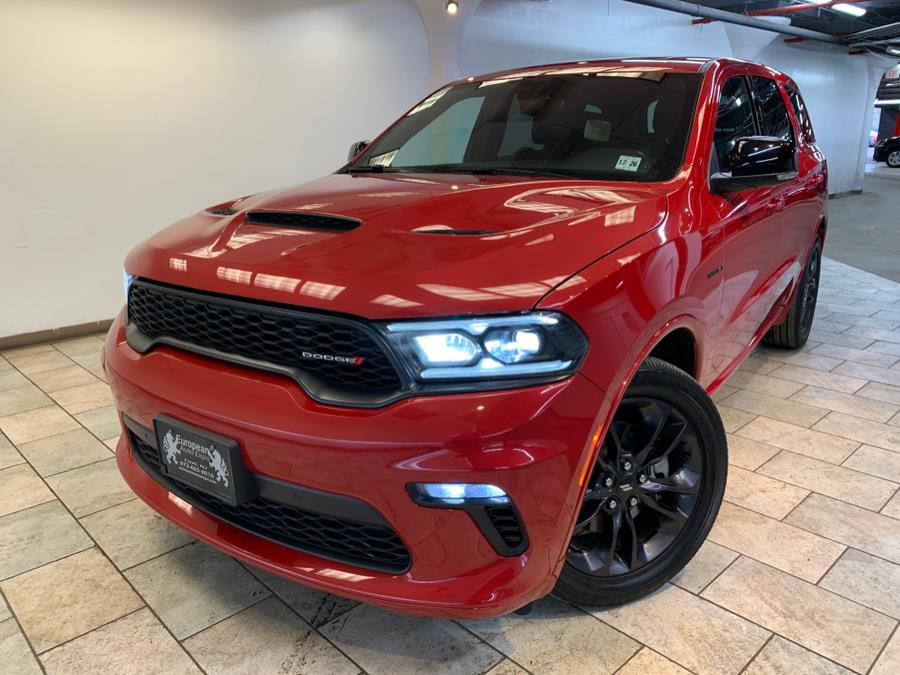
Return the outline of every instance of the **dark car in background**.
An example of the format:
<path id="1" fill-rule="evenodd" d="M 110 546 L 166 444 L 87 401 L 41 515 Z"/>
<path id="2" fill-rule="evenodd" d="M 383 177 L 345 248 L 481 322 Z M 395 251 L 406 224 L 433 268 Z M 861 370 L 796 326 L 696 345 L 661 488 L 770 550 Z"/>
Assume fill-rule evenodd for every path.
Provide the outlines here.
<path id="1" fill-rule="evenodd" d="M 876 143 L 874 151 L 874 161 L 879 162 L 885 162 L 890 168 L 900 168 L 900 135 L 895 137 L 884 139 Z"/>

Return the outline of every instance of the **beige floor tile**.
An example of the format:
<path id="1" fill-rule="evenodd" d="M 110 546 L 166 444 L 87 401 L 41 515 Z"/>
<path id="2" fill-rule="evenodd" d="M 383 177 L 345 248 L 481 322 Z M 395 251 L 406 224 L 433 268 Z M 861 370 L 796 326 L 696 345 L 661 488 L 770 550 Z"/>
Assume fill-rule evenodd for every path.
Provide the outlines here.
<path id="1" fill-rule="evenodd" d="M 786 517 L 786 522 L 891 561 L 900 564 L 900 522 L 889 517 L 814 493 Z"/>
<path id="2" fill-rule="evenodd" d="M 867 383 L 865 378 L 851 376 L 847 373 L 839 374 L 792 365 L 786 364 L 771 373 L 771 376 L 804 384 L 822 387 L 849 394 L 855 393 Z"/>
<path id="3" fill-rule="evenodd" d="M 808 386 L 793 396 L 791 400 L 814 405 L 834 411 L 840 412 L 875 421 L 884 422 L 900 410 L 900 406 L 895 405 L 862 397 L 859 393 L 855 395 L 846 394 L 819 387 Z"/>
<path id="4" fill-rule="evenodd" d="M 871 670 L 869 675 L 897 675 L 900 671 L 900 630 L 896 631 Z"/>
<path id="5" fill-rule="evenodd" d="M 757 656 L 744 672 L 744 675 L 852 675 L 852 672 L 819 655 L 781 637 L 776 634 Z"/>
<path id="6" fill-rule="evenodd" d="M 665 586 L 662 590 L 635 602 L 606 610 L 590 610 L 594 615 L 681 665 L 697 673 L 738 673 L 770 636 L 768 632 L 751 623 L 675 586 Z"/>
<path id="7" fill-rule="evenodd" d="M 892 426 L 859 418 L 841 413 L 832 412 L 815 425 L 814 429 L 851 439 L 860 442 L 900 452 L 900 429 Z"/>
<path id="8" fill-rule="evenodd" d="M 857 442 L 831 434 L 824 433 L 764 417 L 759 417 L 740 429 L 737 435 L 787 450 L 840 465 L 859 445 Z"/>
<path id="9" fill-rule="evenodd" d="M 729 463 L 751 471 L 756 469 L 781 451 L 780 448 L 758 441 L 733 434 L 728 434 L 727 438 L 728 446 L 728 457 Z"/>
<path id="10" fill-rule="evenodd" d="M 32 384 L 27 384 L 23 386 L 5 390 L 0 392 L 0 417 L 11 415 L 22 412 L 52 405 L 53 401 L 48 397 L 38 388 Z"/>
<path id="11" fill-rule="evenodd" d="M 26 386 L 30 384 L 29 379 L 27 378 L 12 367 L 8 368 L 10 369 L 0 370 L 0 391 L 4 391 L 15 388 Z"/>
<path id="12" fill-rule="evenodd" d="M 900 358 L 900 342 L 875 341 L 865 349 L 873 353 L 877 353 L 898 358 Z"/>
<path id="13" fill-rule="evenodd" d="M 79 423 L 58 406 L 49 406 L 0 418 L 0 430 L 16 445 L 77 429 Z"/>
<path id="14" fill-rule="evenodd" d="M 52 397 L 57 403 L 72 415 L 112 405 L 113 399 L 108 384 L 98 381 L 94 383 L 60 390 L 52 393 Z"/>
<path id="15" fill-rule="evenodd" d="M 115 458 L 111 458 L 49 476 L 46 480 L 52 489 L 76 517 L 81 517 L 124 502 L 132 500 L 135 496 L 118 471 Z"/>
<path id="16" fill-rule="evenodd" d="M 739 388 L 726 384 L 718 387 L 718 388 L 711 396 L 714 402 L 718 402 L 734 393 L 738 391 Z"/>
<path id="17" fill-rule="evenodd" d="M 725 499 L 735 504 L 780 520 L 809 494 L 808 490 L 735 466 L 729 466 L 729 472 L 725 495 Z"/>
<path id="18" fill-rule="evenodd" d="M 889 403 L 900 406 L 900 387 L 884 384 L 877 382 L 870 382 L 857 392 L 855 396 L 860 396 L 865 398 Z"/>
<path id="19" fill-rule="evenodd" d="M 115 406 L 108 406 L 81 413 L 74 415 L 79 422 L 99 439 L 105 439 L 118 435 L 121 431 L 121 427 Z"/>
<path id="20" fill-rule="evenodd" d="M 109 449 L 85 429 L 78 429 L 65 433 L 22 444 L 19 449 L 39 474 L 44 477 L 112 457 Z"/>
<path id="21" fill-rule="evenodd" d="M 268 598 L 187 639 L 184 645 L 207 674 L 228 673 L 254 675 L 261 673 L 288 673 L 300 675 L 325 673 L 355 675 L 360 669 L 276 598 Z"/>
<path id="22" fill-rule="evenodd" d="M 139 499 L 134 500 L 112 507 L 82 518 L 80 522 L 83 526 L 119 569 L 126 569 L 194 541 L 192 536 L 164 519 Z"/>
<path id="23" fill-rule="evenodd" d="M 94 375 L 99 377 L 102 372 L 100 353 L 99 348 L 96 352 L 90 353 L 72 355 L 71 360 L 88 370 Z"/>
<path id="24" fill-rule="evenodd" d="M 91 540 L 78 524 L 58 501 L 49 502 L 0 518 L 0 579 L 10 577 L 92 546 Z"/>
<path id="25" fill-rule="evenodd" d="M 397 675 L 417 675 L 421 673 L 444 673 L 448 675 L 473 675 L 484 672 L 502 660 L 501 654 L 455 623 L 388 612 L 373 606 L 362 604 L 325 625 L 319 630 L 334 644 L 367 672 Z"/>
<path id="26" fill-rule="evenodd" d="M 843 346 L 832 344 L 822 344 L 812 349 L 811 354 L 831 357 L 843 360 L 856 362 L 877 367 L 889 367 L 898 361 L 898 357 L 848 346 Z M 846 336 L 849 338 L 859 339 L 865 341 L 865 338 L 855 338 L 855 336 Z"/>
<path id="27" fill-rule="evenodd" d="M 26 464 L 20 464 L 15 466 L 0 470 L 0 517 L 5 515 L 56 499 L 53 494 L 31 467 Z"/>
<path id="28" fill-rule="evenodd" d="M 888 503 L 880 512 L 884 515 L 900 520 L 900 490 Z"/>
<path id="29" fill-rule="evenodd" d="M 532 613 L 526 616 L 509 615 L 491 620 L 461 622 L 464 626 L 510 658 L 533 673 L 565 675 L 574 672 L 612 673 L 628 661 L 641 648 L 638 643 L 590 615 L 552 598 L 547 598 L 535 604 Z M 590 644 L 593 648 L 585 650 L 582 646 Z"/>
<path id="30" fill-rule="evenodd" d="M 845 547 L 816 535 L 741 507 L 725 502 L 722 506 L 715 524 L 709 536 L 711 541 L 770 565 L 801 578 L 814 582 L 818 581 L 841 554 Z"/>
<path id="31" fill-rule="evenodd" d="M 817 356 L 807 352 L 801 351 L 794 352 L 783 350 L 772 349 L 760 352 L 766 357 L 795 367 L 824 372 L 830 371 L 842 363 L 842 360 L 823 356 Z M 778 370 L 774 370 L 771 374 L 777 377 Z"/>
<path id="32" fill-rule="evenodd" d="M 741 390 L 722 401 L 721 405 L 734 408 L 758 415 L 799 425 L 805 427 L 809 427 L 826 415 L 829 411 L 825 409 L 750 391 Z"/>
<path id="33" fill-rule="evenodd" d="M 0 596 L 0 622 L 4 621 L 12 616 L 8 606 L 1 594 Z"/>
<path id="34" fill-rule="evenodd" d="M 247 569 L 271 591 L 289 606 L 308 623 L 317 628 L 356 606 L 358 602 L 338 596 L 327 594 L 248 565 Z"/>
<path id="35" fill-rule="evenodd" d="M 723 423 L 724 429 L 731 434 L 741 428 L 756 418 L 755 414 L 721 405 L 722 404 L 716 404 Z"/>
<path id="36" fill-rule="evenodd" d="M 104 445 L 114 452 L 115 452 L 121 435 L 116 435 L 116 436 L 103 440 Z"/>
<path id="37" fill-rule="evenodd" d="M 4 581 L 0 586 L 36 651 L 40 653 L 141 607 L 143 602 L 97 548 L 92 548 Z"/>
<path id="38" fill-rule="evenodd" d="M 828 330 L 824 328 L 820 330 L 818 325 L 813 328 L 810 334 L 810 339 L 823 343 L 810 351 L 815 355 L 820 355 L 829 356 L 843 360 L 847 360 L 846 356 L 841 356 L 840 352 L 832 351 L 828 349 L 820 350 L 823 347 L 830 347 L 847 348 L 855 350 L 863 350 L 874 342 L 871 338 L 867 338 Z"/>
<path id="39" fill-rule="evenodd" d="M 508 659 L 504 659 L 485 673 L 485 675 L 528 675 L 528 672 L 513 662 Z"/>
<path id="40" fill-rule="evenodd" d="M 728 384 L 736 388 L 784 399 L 799 391 L 805 385 L 756 373 L 737 370 L 728 380 Z"/>
<path id="41" fill-rule="evenodd" d="M 268 591 L 234 560 L 206 545 L 195 543 L 150 560 L 125 572 L 126 576 L 160 618 L 178 639 L 183 639 L 255 603 L 268 595 Z"/>
<path id="42" fill-rule="evenodd" d="M 739 554 L 707 540 L 702 545 L 698 551 L 685 568 L 672 579 L 672 583 L 695 594 L 699 593 L 732 562 L 737 558 Z"/>
<path id="43" fill-rule="evenodd" d="M 12 466 L 23 463 L 25 460 L 19 453 L 9 440 L 2 434 L 0 434 L 0 469 L 6 468 Z"/>
<path id="44" fill-rule="evenodd" d="M 784 451 L 758 469 L 759 473 L 832 497 L 876 511 L 883 507 L 897 489 L 897 484 L 880 478 L 798 454 Z"/>
<path id="45" fill-rule="evenodd" d="M 0 663 L 3 670 L 11 675 L 41 675 L 42 671 L 27 642 L 14 619 L 8 619 L 0 623 Z"/>
<path id="46" fill-rule="evenodd" d="M 98 383 L 98 379 L 85 369 L 76 365 L 72 365 L 67 367 L 36 373 L 31 376 L 31 380 L 39 387 L 46 392 L 53 392 L 74 387 Z"/>
<path id="47" fill-rule="evenodd" d="M 52 346 L 58 351 L 68 356 L 78 356 L 86 354 L 93 354 L 101 350 L 103 344 L 103 340 L 92 335 L 84 337 L 74 338 L 52 343 Z"/>
<path id="48" fill-rule="evenodd" d="M 632 658 L 624 667 L 617 671 L 616 675 L 688 675 L 689 672 L 668 659 L 650 649 L 645 647 Z"/>
<path id="49" fill-rule="evenodd" d="M 895 620 L 761 563 L 742 557 L 731 566 L 703 592 L 703 596 L 766 628 L 854 670 L 865 672 L 873 662 L 896 624 Z"/>
<path id="50" fill-rule="evenodd" d="M 63 354 L 52 349 L 49 351 L 44 351 L 39 353 L 27 354 L 5 357 L 21 372 L 27 376 L 45 371 L 63 367 L 72 366 L 73 362 Z"/>
<path id="51" fill-rule="evenodd" d="M 181 647 L 147 609 L 141 609 L 43 654 L 41 659 L 48 675 L 86 675 L 90 674 L 141 675 L 200 675 L 200 671 Z"/>
<path id="52" fill-rule="evenodd" d="M 877 610 L 900 620 L 900 566 L 854 549 L 848 549 L 818 584 L 823 587 L 858 603 Z"/>
<path id="53" fill-rule="evenodd" d="M 55 351 L 50 343 L 42 343 L 40 344 L 29 345 L 2 350 L 0 353 L 5 360 L 11 361 L 12 359 Z"/>
<path id="54" fill-rule="evenodd" d="M 834 372 L 842 375 L 900 387 L 900 372 L 892 368 L 890 369 L 879 368 L 851 362 L 846 362 L 836 368 Z"/>
<path id="55" fill-rule="evenodd" d="M 764 375 L 772 371 L 781 366 L 780 362 L 771 360 L 760 354 L 754 353 L 747 357 L 740 365 L 738 370 L 742 372 L 759 374 Z"/>

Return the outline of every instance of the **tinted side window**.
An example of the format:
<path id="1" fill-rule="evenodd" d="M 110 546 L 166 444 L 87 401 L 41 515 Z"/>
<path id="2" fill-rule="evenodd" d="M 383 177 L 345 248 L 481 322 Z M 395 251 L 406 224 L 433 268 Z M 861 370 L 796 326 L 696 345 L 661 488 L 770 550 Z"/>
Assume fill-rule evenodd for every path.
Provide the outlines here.
<path id="1" fill-rule="evenodd" d="M 795 112 L 800 127 L 805 138 L 810 142 L 814 142 L 815 138 L 808 112 L 805 103 L 797 90 L 787 85 L 785 88 Z"/>
<path id="2" fill-rule="evenodd" d="M 775 81 L 764 77 L 753 77 L 752 82 L 754 97 L 756 101 L 760 117 L 760 126 L 763 134 L 788 140 L 792 139 L 791 123 L 780 91 Z"/>
<path id="3" fill-rule="evenodd" d="M 750 97 L 744 76 L 728 78 L 724 86 L 719 100 L 714 141 L 713 164 L 712 170 L 726 172 L 731 170 L 730 152 L 738 139 L 756 134 Z"/>

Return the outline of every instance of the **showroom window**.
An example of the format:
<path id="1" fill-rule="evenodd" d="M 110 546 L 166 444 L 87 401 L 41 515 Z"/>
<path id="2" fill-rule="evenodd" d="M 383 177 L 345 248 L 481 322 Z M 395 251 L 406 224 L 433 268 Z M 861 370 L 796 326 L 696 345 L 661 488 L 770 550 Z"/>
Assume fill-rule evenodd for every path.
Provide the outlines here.
<path id="1" fill-rule="evenodd" d="M 752 106 L 746 80 L 742 75 L 727 80 L 720 95 L 714 140 L 714 147 L 712 172 L 727 172 L 731 170 L 731 162 L 730 153 L 738 139 L 756 134 Z"/>
<path id="2" fill-rule="evenodd" d="M 759 113 L 762 134 L 789 140 L 793 138 L 791 124 L 782 95 L 775 81 L 764 77 L 752 77 L 753 94 Z"/>

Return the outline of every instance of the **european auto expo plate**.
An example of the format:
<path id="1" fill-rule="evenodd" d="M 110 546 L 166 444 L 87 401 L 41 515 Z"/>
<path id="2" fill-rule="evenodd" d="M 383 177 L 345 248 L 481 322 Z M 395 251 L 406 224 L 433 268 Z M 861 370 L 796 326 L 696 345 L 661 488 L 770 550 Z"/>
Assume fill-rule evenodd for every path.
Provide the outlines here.
<path id="1" fill-rule="evenodd" d="M 239 444 L 235 441 L 185 424 L 165 416 L 160 416 L 153 420 L 162 466 L 170 477 L 231 504 L 236 505 L 250 498 L 251 477 L 243 466 Z"/>

